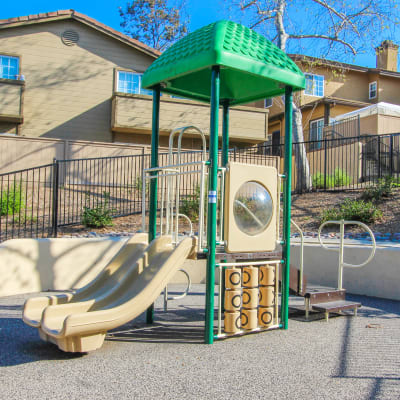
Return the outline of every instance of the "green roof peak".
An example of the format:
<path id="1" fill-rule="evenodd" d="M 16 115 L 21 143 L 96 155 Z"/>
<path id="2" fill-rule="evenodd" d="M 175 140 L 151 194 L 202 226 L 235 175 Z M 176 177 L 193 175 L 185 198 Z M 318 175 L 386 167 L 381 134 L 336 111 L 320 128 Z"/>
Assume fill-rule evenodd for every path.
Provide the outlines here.
<path id="1" fill-rule="evenodd" d="M 240 104 L 256 100 L 284 94 L 286 84 L 292 86 L 294 90 L 302 90 L 305 86 L 305 79 L 303 73 L 289 57 L 271 42 L 256 32 L 244 26 L 231 21 L 221 20 L 194 31 L 174 44 L 152 63 L 143 76 L 142 84 L 144 88 L 151 88 L 160 83 L 163 92 L 208 102 L 210 101 L 211 68 L 215 65 L 221 66 L 221 102 L 228 101 L 230 105 Z"/>

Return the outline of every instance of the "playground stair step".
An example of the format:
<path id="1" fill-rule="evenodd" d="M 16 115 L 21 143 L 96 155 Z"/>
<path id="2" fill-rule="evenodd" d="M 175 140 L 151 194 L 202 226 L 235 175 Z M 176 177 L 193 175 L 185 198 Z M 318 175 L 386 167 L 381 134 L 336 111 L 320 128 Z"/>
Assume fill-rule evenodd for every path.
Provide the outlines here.
<path id="1" fill-rule="evenodd" d="M 310 305 L 330 302 L 342 300 L 345 301 L 346 291 L 347 290 L 343 289 L 339 290 L 334 288 L 319 286 L 308 286 L 304 292 L 303 298 L 308 299 Z"/>
<path id="2" fill-rule="evenodd" d="M 361 307 L 361 303 L 357 302 L 350 301 L 344 300 L 335 300 L 337 301 L 332 301 L 320 303 L 312 304 L 311 307 L 312 310 L 320 312 L 324 312 L 326 320 L 330 319 L 329 318 L 329 313 L 333 312 L 335 313 L 339 313 L 346 310 L 354 310 L 354 315 L 357 315 L 357 309 Z"/>

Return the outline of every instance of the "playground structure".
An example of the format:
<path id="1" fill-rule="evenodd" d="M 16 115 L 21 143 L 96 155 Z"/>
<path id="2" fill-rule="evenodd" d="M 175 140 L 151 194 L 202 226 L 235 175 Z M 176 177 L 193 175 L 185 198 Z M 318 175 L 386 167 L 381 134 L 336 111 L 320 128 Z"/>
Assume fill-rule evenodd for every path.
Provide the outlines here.
<path id="1" fill-rule="evenodd" d="M 152 64 L 143 76 L 143 87 L 153 91 L 152 148 L 150 168 L 144 169 L 142 178 L 143 230 L 149 233 L 134 236 L 130 243 L 121 250 L 101 274 L 84 288 L 71 295 L 47 296 L 26 301 L 24 312 L 24 322 L 38 329 L 41 339 L 55 343 L 64 351 L 85 352 L 97 349 L 102 345 L 107 331 L 130 321 L 147 309 L 147 324 L 154 321 L 154 301 L 164 289 L 164 308 L 169 300 L 167 286 L 175 273 L 179 271 L 185 259 L 190 257 L 207 258 L 206 286 L 205 343 L 210 344 L 216 339 L 269 329 L 288 328 L 290 276 L 290 213 L 292 142 L 292 92 L 304 89 L 305 77 L 292 60 L 265 38 L 239 24 L 227 21 L 219 21 L 194 32 L 173 45 Z M 285 151 L 284 174 L 280 175 L 275 167 L 242 164 L 229 161 L 229 107 L 278 95 L 285 95 Z M 158 160 L 160 98 L 161 92 L 210 103 L 210 132 L 208 152 L 204 132 L 193 126 L 176 129 L 170 135 L 169 157 L 170 165 L 159 167 Z M 182 198 L 181 180 L 189 177 L 196 179 L 199 185 L 198 236 L 194 236 L 193 221 L 180 211 Z M 181 163 L 181 146 L 183 134 L 200 135 L 202 143 L 202 160 L 189 163 Z M 215 271 L 219 274 L 218 315 L 216 329 L 214 319 Z M 218 164 L 219 140 L 219 106 L 223 107 L 221 165 Z M 283 181 L 283 237 L 279 233 L 281 181 Z M 189 235 L 182 235 L 180 220 L 189 225 Z M 177 134 L 177 161 L 173 163 L 173 151 Z M 282 256 L 276 252 L 276 245 L 282 245 Z M 150 190 L 147 207 L 146 195 L 149 181 Z M 148 209 L 148 225 L 146 219 Z"/>
<path id="2" fill-rule="evenodd" d="M 148 302 L 147 323 L 153 323 L 154 308 L 151 304 L 183 262 L 193 252 L 193 240 L 189 237 L 179 238 L 179 219 L 188 219 L 179 212 L 181 176 L 200 172 L 200 199 L 198 252 L 207 256 L 205 343 L 211 344 L 214 339 L 214 305 L 215 271 L 223 262 L 226 254 L 239 255 L 248 254 L 249 260 L 245 262 L 233 262 L 224 266 L 243 268 L 243 275 L 249 274 L 249 282 L 244 282 L 243 294 L 251 306 L 241 314 L 242 328 L 251 331 L 258 328 L 257 304 L 258 298 L 258 267 L 270 265 L 282 265 L 281 317 L 274 312 L 274 324 L 265 323 L 266 327 L 287 329 L 288 311 L 290 247 L 290 223 L 292 100 L 293 91 L 302 90 L 305 85 L 304 75 L 292 60 L 265 38 L 245 27 L 228 21 L 220 21 L 193 32 L 174 44 L 151 65 L 143 76 L 142 87 L 153 90 L 153 106 L 151 167 L 143 173 L 143 202 L 145 197 L 146 179 L 150 180 L 148 238 L 149 246 L 138 260 L 133 260 L 130 273 L 113 289 L 89 300 L 44 307 L 39 330 L 43 338 L 57 343 L 60 348 L 67 351 L 90 351 L 100 346 L 107 330 L 135 317 Z M 279 207 L 278 171 L 270 167 L 238 165 L 228 162 L 229 134 L 229 107 L 278 95 L 285 95 L 286 131 L 284 206 L 283 211 L 283 259 L 263 259 L 267 251 L 273 251 L 278 243 L 277 214 Z M 207 160 L 204 135 L 194 128 L 202 138 L 204 160 L 194 163 L 179 164 L 171 165 L 164 167 L 158 167 L 159 121 L 161 92 L 210 103 L 210 134 Z M 222 165 L 218 166 L 219 106 L 223 106 L 222 139 Z M 180 150 L 182 136 L 188 128 L 171 133 L 170 140 L 172 150 L 175 135 L 178 131 L 178 155 Z M 277 290 L 268 305 L 277 304 Z M 221 263 L 216 263 L 217 247 L 220 254 Z M 30 306 L 27 302 L 24 313 L 27 317 Z M 157 233 L 157 218 L 161 229 Z M 206 180 L 208 187 L 207 197 L 205 193 Z M 220 224 L 217 228 L 217 209 Z M 225 173 L 228 179 L 225 185 Z"/>

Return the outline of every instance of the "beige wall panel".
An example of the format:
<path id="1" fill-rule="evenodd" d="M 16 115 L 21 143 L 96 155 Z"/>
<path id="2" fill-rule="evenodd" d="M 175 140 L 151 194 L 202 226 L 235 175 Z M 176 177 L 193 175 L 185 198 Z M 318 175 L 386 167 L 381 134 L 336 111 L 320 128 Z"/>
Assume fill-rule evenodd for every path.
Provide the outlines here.
<path id="1" fill-rule="evenodd" d="M 52 162 L 53 158 L 62 159 L 64 158 L 64 144 L 62 141 L 46 140 L 40 140 L 17 137 L 0 137 L 0 172 L 3 173 L 47 164 Z"/>
<path id="2" fill-rule="evenodd" d="M 377 133 L 380 134 L 399 133 L 400 131 L 400 117 L 382 115 L 378 115 L 377 118 L 378 122 L 378 126 Z"/>
<path id="3" fill-rule="evenodd" d="M 198 127 L 208 134 L 209 130 L 209 105 L 191 102 L 179 101 L 162 100 L 160 107 L 160 129 L 165 132 L 186 125 L 194 125 Z M 135 131 L 136 130 L 144 130 L 150 133 L 152 116 L 151 97 L 141 96 L 117 96 L 115 99 L 115 108 L 114 129 L 119 130 L 123 129 Z M 268 111 L 261 109 L 254 109 L 248 110 L 241 108 L 234 108 L 230 110 L 230 138 L 240 138 L 246 140 L 264 140 L 266 136 L 266 124 Z M 220 110 L 220 136 L 222 133 L 222 110 Z"/>
<path id="4" fill-rule="evenodd" d="M 111 126 L 111 99 L 114 87 L 114 68 L 123 68 L 143 72 L 152 63 L 152 58 L 95 30 L 75 21 L 60 21 L 52 23 L 36 24 L 2 31 L 0 39 L 1 52 L 21 55 L 21 73 L 25 75 L 26 83 L 26 90 L 24 98 L 24 121 L 21 134 L 25 136 L 63 138 L 103 141 L 112 141 Z M 79 43 L 74 46 L 65 46 L 59 36 L 66 30 L 75 30 L 79 35 Z"/>
<path id="5" fill-rule="evenodd" d="M 148 154 L 148 150 L 142 146 L 138 146 L 125 144 L 109 144 L 97 142 L 67 141 L 56 139 L 17 137 L 0 136 L 0 173 L 4 173 L 51 163 L 55 157 L 60 160 L 67 159 L 106 157 L 142 154 L 143 148 Z M 0 124 L 1 131 L 3 124 Z M 5 128 L 8 125 L 4 124 Z"/>
<path id="6" fill-rule="evenodd" d="M 369 134 L 374 135 L 378 134 L 378 116 L 376 113 L 375 115 L 371 115 L 366 117 L 360 118 L 360 134 L 362 135 Z"/>
<path id="7" fill-rule="evenodd" d="M 400 95 L 399 97 L 400 89 L 400 79 L 395 79 L 390 77 L 380 76 L 379 79 L 378 98 L 379 102 L 385 102 L 395 104 L 400 104 Z"/>
<path id="8" fill-rule="evenodd" d="M 0 82 L 0 115 L 5 115 L 20 116 L 21 92 L 21 85 L 10 84 L 2 82 Z"/>

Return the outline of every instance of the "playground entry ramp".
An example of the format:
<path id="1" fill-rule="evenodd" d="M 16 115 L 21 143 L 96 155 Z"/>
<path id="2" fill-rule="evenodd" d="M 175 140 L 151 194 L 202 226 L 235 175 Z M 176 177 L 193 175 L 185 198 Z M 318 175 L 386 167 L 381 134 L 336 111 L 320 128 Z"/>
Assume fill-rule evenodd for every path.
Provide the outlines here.
<path id="1" fill-rule="evenodd" d="M 28 325 L 39 329 L 41 323 L 42 313 L 47 306 L 69 303 L 74 303 L 92 299 L 110 292 L 114 290 L 118 283 L 122 281 L 128 273 L 136 269 L 138 260 L 142 257 L 145 250 L 148 244 L 148 233 L 138 233 L 129 239 L 110 261 L 104 269 L 93 280 L 83 287 L 73 292 L 68 292 L 52 295 L 31 298 L 26 301 L 24 305 L 23 316 L 23 321 Z"/>
<path id="2" fill-rule="evenodd" d="M 56 300 L 52 297 L 48 297 L 47 306 L 42 307 L 41 322 L 37 323 L 39 311 L 39 299 L 37 302 L 35 312 L 31 311 L 27 301 L 24 310 L 24 321 L 31 325 L 34 317 L 41 338 L 57 345 L 61 350 L 69 352 L 87 352 L 95 350 L 101 347 L 108 330 L 113 329 L 130 321 L 138 316 L 152 304 L 184 262 L 194 251 L 196 244 L 195 238 L 189 237 L 182 240 L 176 247 L 173 243 L 171 236 L 161 236 L 152 241 L 145 249 L 139 250 L 141 246 L 134 246 L 141 253 L 139 257 L 130 256 L 130 262 L 124 263 L 118 267 L 116 260 L 121 254 L 116 254 L 114 268 L 107 267 L 91 284 L 87 285 L 86 294 L 77 293 L 70 298 L 66 295 L 60 297 Z M 65 303 L 52 304 L 60 299 Z M 47 300 L 41 300 L 44 305 Z"/>

